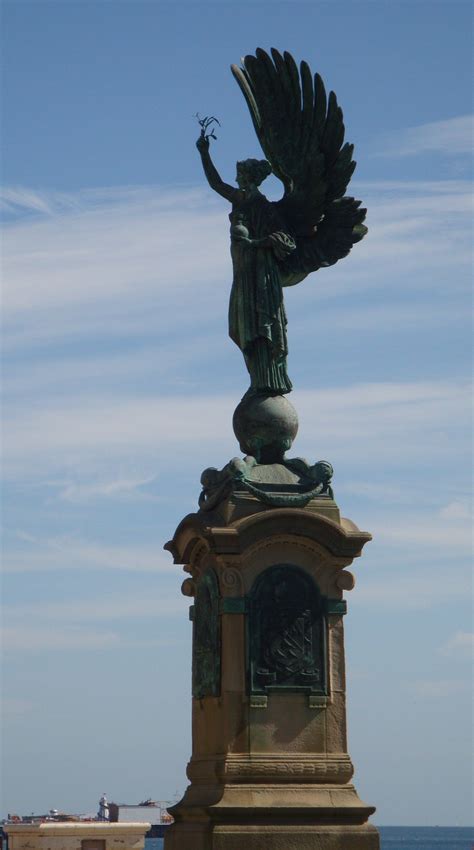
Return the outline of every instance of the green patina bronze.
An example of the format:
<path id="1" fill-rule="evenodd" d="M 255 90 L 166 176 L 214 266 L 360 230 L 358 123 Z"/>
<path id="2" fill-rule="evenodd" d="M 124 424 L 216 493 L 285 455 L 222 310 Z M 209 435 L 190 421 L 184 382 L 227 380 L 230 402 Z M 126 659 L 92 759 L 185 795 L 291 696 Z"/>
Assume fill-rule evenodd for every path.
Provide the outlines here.
<path id="1" fill-rule="evenodd" d="M 327 695 L 326 622 L 323 600 L 315 584 L 308 574 L 298 567 L 291 565 L 276 565 L 265 570 L 257 579 L 249 595 L 248 636 L 248 673 L 250 694 L 265 694 L 270 690 L 303 691 L 312 694 Z"/>
<path id="2" fill-rule="evenodd" d="M 248 492 L 265 504 L 272 507 L 303 507 L 316 497 L 333 498 L 333 492 L 330 484 L 333 472 L 331 464 L 326 461 L 319 461 L 312 465 L 301 458 L 287 459 L 281 464 L 265 467 L 265 482 L 261 483 L 257 477 L 251 478 L 263 468 L 256 463 L 255 457 L 247 457 L 244 459 L 234 458 L 221 470 L 211 467 L 204 470 L 201 476 L 202 491 L 199 500 L 200 509 L 204 512 L 212 511 L 223 500 L 238 492 Z M 283 469 L 291 474 L 292 485 L 282 479 Z"/>
<path id="3" fill-rule="evenodd" d="M 219 607 L 219 593 L 217 577 L 214 571 L 209 568 L 199 580 L 197 584 L 195 603 L 192 607 L 193 637 L 192 688 L 193 697 L 200 698 L 207 696 L 218 696 L 220 692 L 220 649 L 221 645 Z"/>
<path id="4" fill-rule="evenodd" d="M 225 613 L 240 614 L 248 612 L 248 604 L 247 597 L 225 597 L 220 600 L 219 610 L 221 614 Z M 342 599 L 333 599 L 322 597 L 324 611 L 330 615 L 343 615 L 347 614 L 347 601 Z M 195 614 L 189 617 L 192 620 Z"/>
<path id="5" fill-rule="evenodd" d="M 344 142 L 343 114 L 332 91 L 327 99 L 323 82 L 318 74 L 313 77 L 306 62 L 301 63 L 299 70 L 292 56 L 272 49 L 271 56 L 259 48 L 255 56 L 245 56 L 242 67 L 232 66 L 232 71 L 246 99 L 265 160 L 247 159 L 237 163 L 235 187 L 224 182 L 212 162 L 209 151 L 210 140 L 214 135 L 205 131 L 216 119 L 200 119 L 201 132 L 197 145 L 209 186 L 231 203 L 231 251 L 233 275 L 229 312 L 229 335 L 242 351 L 250 377 L 250 394 L 279 395 L 290 393 L 292 386 L 287 371 L 287 324 L 282 288 L 299 283 L 311 272 L 332 265 L 348 254 L 354 244 L 362 239 L 367 230 L 363 223 L 366 212 L 357 200 L 343 196 L 355 168 L 352 145 Z M 272 173 L 282 181 L 285 191 L 281 201 L 271 202 L 260 192 L 260 184 Z"/>
<path id="6" fill-rule="evenodd" d="M 220 606 L 220 612 L 226 614 L 241 614 L 247 612 L 247 601 L 245 597 L 225 597 L 221 599 Z"/>
<path id="7" fill-rule="evenodd" d="M 347 612 L 347 601 L 342 599 L 341 600 L 335 599 L 325 599 L 325 610 L 328 615 L 345 615 Z"/>

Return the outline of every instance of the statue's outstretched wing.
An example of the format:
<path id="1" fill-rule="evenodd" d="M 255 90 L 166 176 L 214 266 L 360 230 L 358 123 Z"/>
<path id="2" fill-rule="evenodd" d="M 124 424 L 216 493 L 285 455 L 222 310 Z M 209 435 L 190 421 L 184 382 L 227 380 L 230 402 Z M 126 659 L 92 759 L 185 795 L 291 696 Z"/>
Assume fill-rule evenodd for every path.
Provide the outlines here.
<path id="1" fill-rule="evenodd" d="M 275 175 L 282 180 L 285 187 L 284 197 L 276 205 L 298 248 L 283 263 L 283 284 L 292 285 L 320 267 L 331 265 L 347 255 L 355 242 L 360 241 L 368 230 L 363 224 L 367 212 L 360 207 L 361 202 L 344 195 L 356 165 L 352 158 L 353 146 L 344 142 L 344 128 L 342 111 L 332 91 L 327 99 L 323 81 L 317 73 L 314 78 L 306 62 L 301 63 L 299 72 L 293 57 L 287 51 L 282 55 L 275 49 L 271 49 L 271 57 L 259 47 L 255 56 L 247 56 L 242 61 L 242 68 L 232 65 L 232 71 L 246 99 L 259 141 Z"/>

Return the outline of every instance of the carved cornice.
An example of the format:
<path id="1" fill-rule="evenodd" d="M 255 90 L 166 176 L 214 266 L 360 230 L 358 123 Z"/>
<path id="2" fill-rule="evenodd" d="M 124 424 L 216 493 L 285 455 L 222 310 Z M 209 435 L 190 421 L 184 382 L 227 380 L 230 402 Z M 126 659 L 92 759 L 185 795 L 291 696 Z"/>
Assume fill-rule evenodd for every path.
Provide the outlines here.
<path id="1" fill-rule="evenodd" d="M 328 550 L 332 555 L 354 557 L 360 555 L 363 547 L 372 537 L 369 533 L 357 530 L 347 531 L 337 523 L 321 515 L 300 509 L 275 509 L 268 512 L 257 514 L 239 521 L 235 525 L 243 551 L 262 538 L 270 538 L 276 534 L 290 534 L 294 536 L 307 538 Z"/>
<path id="2" fill-rule="evenodd" d="M 188 765 L 187 773 L 190 780 L 197 784 L 217 781 L 221 783 L 259 783 L 268 782 L 272 784 L 280 782 L 287 783 L 299 782 L 321 784 L 347 784 L 353 776 L 353 767 L 350 757 L 346 753 L 330 754 L 285 754 L 279 753 L 254 755 L 238 754 L 228 754 L 225 758 L 192 759 Z"/>
<path id="3" fill-rule="evenodd" d="M 368 532 L 360 531 L 351 523 L 349 529 L 343 527 L 336 522 L 314 512 L 295 508 L 277 508 L 267 511 L 262 511 L 240 520 L 229 526 L 208 526 L 202 514 L 197 513 L 186 516 L 179 525 L 173 538 L 163 547 L 172 553 L 175 563 L 188 564 L 198 540 L 204 541 L 211 552 L 225 557 L 240 554 L 262 541 L 286 534 L 306 539 L 322 547 L 333 556 L 352 559 L 360 555 L 364 544 L 372 539 Z"/>
<path id="4" fill-rule="evenodd" d="M 286 533 L 288 534 L 275 534 L 267 538 L 259 538 L 250 546 L 245 551 L 246 559 L 248 560 L 257 553 L 268 548 L 273 547 L 283 546 L 289 543 L 292 547 L 309 552 L 314 560 L 316 556 L 319 565 L 325 565 L 328 563 L 334 563 L 334 559 L 329 554 L 326 549 L 313 540 Z M 340 568 L 353 561 L 351 559 L 346 559 L 340 561 Z"/>
<path id="5" fill-rule="evenodd" d="M 163 548 L 171 553 L 176 564 L 187 564 L 190 559 L 191 553 L 194 547 L 199 540 L 207 540 L 209 533 L 209 527 L 203 520 L 201 515 L 197 513 L 190 513 L 179 524 L 172 539 L 165 544 Z"/>

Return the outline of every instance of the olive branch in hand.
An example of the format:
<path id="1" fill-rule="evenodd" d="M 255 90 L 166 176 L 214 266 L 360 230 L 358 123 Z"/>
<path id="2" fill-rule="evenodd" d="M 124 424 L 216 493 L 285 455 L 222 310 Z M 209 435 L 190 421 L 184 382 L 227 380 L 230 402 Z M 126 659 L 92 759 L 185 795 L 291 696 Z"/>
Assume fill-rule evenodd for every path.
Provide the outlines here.
<path id="1" fill-rule="evenodd" d="M 206 141 L 210 138 L 217 139 L 217 137 L 215 134 L 213 124 L 218 124 L 216 125 L 221 126 L 219 121 L 216 117 L 212 116 L 207 116 L 203 118 L 200 117 L 199 113 L 196 113 L 194 117 L 196 117 L 201 128 L 201 132 Z M 207 134 L 208 127 L 212 127 L 211 131 Z"/>

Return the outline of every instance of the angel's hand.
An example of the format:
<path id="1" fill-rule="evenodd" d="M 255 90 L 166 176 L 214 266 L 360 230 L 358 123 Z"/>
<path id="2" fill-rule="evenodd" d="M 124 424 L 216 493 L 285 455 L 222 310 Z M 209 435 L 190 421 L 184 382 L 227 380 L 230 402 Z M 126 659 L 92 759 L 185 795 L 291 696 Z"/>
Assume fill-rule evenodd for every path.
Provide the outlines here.
<path id="1" fill-rule="evenodd" d="M 241 235 L 237 235 L 233 236 L 233 242 L 237 242 L 240 244 L 244 244 L 248 247 L 249 247 L 253 246 L 256 241 L 257 240 L 253 240 L 248 237 Z"/>
<path id="2" fill-rule="evenodd" d="M 201 154 L 205 153 L 209 151 L 209 138 L 205 134 L 205 130 L 202 130 L 199 137 L 196 142 L 196 146 Z"/>
<path id="3" fill-rule="evenodd" d="M 269 244 L 267 236 L 262 238 L 252 239 L 247 240 L 249 241 L 249 246 L 254 247 L 252 248 L 264 247 L 268 247 Z"/>

